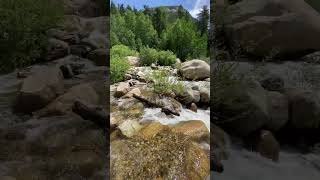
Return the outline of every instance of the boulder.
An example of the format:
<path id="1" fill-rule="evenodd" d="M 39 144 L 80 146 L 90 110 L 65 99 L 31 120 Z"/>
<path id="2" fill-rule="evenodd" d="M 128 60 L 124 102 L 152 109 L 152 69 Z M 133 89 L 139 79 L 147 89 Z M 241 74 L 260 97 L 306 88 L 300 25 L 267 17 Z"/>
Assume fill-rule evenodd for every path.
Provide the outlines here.
<path id="1" fill-rule="evenodd" d="M 303 57 L 302 56 L 302 60 L 303 60 L 310 63 L 320 63 L 320 51 L 318 51 L 307 55 Z"/>
<path id="2" fill-rule="evenodd" d="M 257 130 L 266 124 L 270 120 L 269 116 L 267 100 L 267 92 L 262 88 L 258 82 L 254 81 L 249 81 L 246 85 L 242 86 L 237 86 L 222 93 L 227 93 L 223 96 L 229 99 L 225 101 L 226 100 L 222 99 L 221 104 L 225 109 L 220 112 L 226 115 L 227 119 L 223 120 L 217 125 L 221 125 L 224 129 L 227 128 L 231 133 L 235 133 L 241 136 L 245 136 L 254 131 Z"/>
<path id="3" fill-rule="evenodd" d="M 185 135 L 198 142 L 205 141 L 206 141 L 209 143 L 210 134 L 208 129 L 204 123 L 202 121 L 198 120 L 193 120 L 189 121 L 181 122 L 175 125 L 172 129 L 172 131 L 177 133 L 181 133 Z"/>
<path id="4" fill-rule="evenodd" d="M 40 109 L 48 104 L 58 96 L 64 92 L 63 75 L 59 68 L 44 68 L 38 71 L 24 79 L 22 83 L 22 86 L 18 94 L 17 99 L 16 105 L 17 111 L 21 112 L 30 113 L 39 109 Z"/>
<path id="5" fill-rule="evenodd" d="M 198 109 L 196 104 L 194 103 L 193 102 L 190 106 L 190 110 L 195 111 L 193 112 L 197 112 L 197 108 Z"/>
<path id="6" fill-rule="evenodd" d="M 90 52 L 91 48 L 89 46 L 83 45 L 71 45 L 70 48 L 70 53 L 73 55 L 80 56 L 78 57 L 83 57 L 88 56 L 86 55 Z"/>
<path id="7" fill-rule="evenodd" d="M 198 103 L 200 100 L 200 92 L 196 90 L 192 90 L 191 88 L 187 87 L 185 88 L 184 88 L 182 92 L 175 92 L 176 95 L 178 100 L 183 104 L 188 105 L 192 103 Z"/>
<path id="8" fill-rule="evenodd" d="M 181 64 L 180 72 L 182 76 L 183 77 L 189 80 L 202 80 L 210 77 L 210 66 L 205 61 L 201 60 L 190 60 L 192 61 L 188 61 Z"/>
<path id="9" fill-rule="evenodd" d="M 284 80 L 281 78 L 277 76 L 272 75 L 272 76 L 267 77 L 260 81 L 262 87 L 267 90 L 270 91 L 279 91 L 279 92 L 283 91 L 284 87 Z"/>
<path id="10" fill-rule="evenodd" d="M 130 87 L 128 83 L 124 82 L 120 82 L 116 89 L 115 94 L 114 92 L 114 96 L 118 98 L 123 96 L 129 92 L 130 91 Z"/>
<path id="11" fill-rule="evenodd" d="M 67 113 L 72 111 L 72 108 L 74 104 L 74 102 L 79 101 L 90 104 L 91 105 L 97 105 L 99 101 L 99 97 L 97 93 L 93 87 L 89 83 L 87 84 L 83 84 L 75 86 L 68 90 L 68 92 L 62 95 L 57 98 L 47 106 L 44 108 L 34 113 L 35 116 L 42 117 L 52 116 L 63 115 L 67 114 Z"/>
<path id="12" fill-rule="evenodd" d="M 93 17 L 107 15 L 107 3 L 103 0 L 63 0 L 64 11 L 66 15 L 70 15 L 70 14 L 74 15 L 78 15 L 84 17 Z"/>
<path id="13" fill-rule="evenodd" d="M 108 62 L 108 57 L 107 50 L 105 49 L 98 49 L 91 51 L 88 56 L 88 59 L 92 60 L 96 65 L 101 66 L 107 66 Z"/>
<path id="14" fill-rule="evenodd" d="M 289 100 L 289 110 L 290 124 L 293 128 L 302 129 L 315 129 L 319 128 L 320 122 L 320 99 L 318 94 L 314 92 L 307 90 L 293 89 L 289 89 L 287 93 Z"/>
<path id="15" fill-rule="evenodd" d="M 158 122 L 153 122 L 143 127 L 143 129 L 141 129 L 138 135 L 144 139 L 148 140 L 149 139 L 153 138 L 159 133 L 164 130 L 169 129 L 169 127 Z"/>
<path id="16" fill-rule="evenodd" d="M 135 88 L 133 89 L 127 93 L 127 94 L 122 97 L 125 98 L 131 98 L 134 96 L 132 95 L 140 96 L 141 94 L 141 92 L 139 88 Z"/>
<path id="17" fill-rule="evenodd" d="M 124 140 L 116 140 L 111 142 L 110 163 L 110 169 L 111 175 L 110 179 L 158 179 L 156 178 L 165 179 L 183 179 L 202 180 L 208 178 L 210 171 L 209 159 L 205 152 L 196 144 L 188 139 L 183 135 L 174 133 L 169 130 L 165 130 L 158 133 L 150 139 L 145 139 L 137 137 L 135 138 Z"/>
<path id="18" fill-rule="evenodd" d="M 210 89 L 208 88 L 201 88 L 200 91 L 200 103 L 205 104 L 209 104 L 210 100 Z"/>
<path id="19" fill-rule="evenodd" d="M 52 38 L 50 39 L 49 40 L 48 49 L 47 60 L 53 60 L 65 57 L 65 56 L 69 55 L 70 51 L 68 43 L 65 42 L 57 39 Z"/>
<path id="20" fill-rule="evenodd" d="M 140 125 L 137 121 L 133 120 L 128 120 L 126 121 L 125 121 L 118 126 L 119 129 L 121 130 L 122 134 L 129 138 L 136 134 L 141 130 L 143 126 Z"/>
<path id="21" fill-rule="evenodd" d="M 265 127 L 273 131 L 277 131 L 279 130 L 287 124 L 289 120 L 289 109 L 288 100 L 287 96 L 284 95 L 278 92 L 273 91 L 269 91 L 267 95 L 268 103 L 268 110 L 270 117 L 270 118 Z"/>
<path id="22" fill-rule="evenodd" d="M 261 155 L 274 161 L 278 161 L 279 159 L 280 145 L 273 135 L 270 131 L 262 130 L 259 137 L 257 144 L 257 150 Z"/>
<path id="23" fill-rule="evenodd" d="M 234 46 L 240 47 L 252 55 L 264 57 L 269 56 L 276 56 L 286 58 L 300 57 L 316 50 L 320 50 L 320 44 L 318 43 L 320 40 L 320 24 L 318 23 L 320 20 L 320 14 L 303 0 L 246 0 L 227 7 L 226 25 L 227 39 L 229 39 Z"/>

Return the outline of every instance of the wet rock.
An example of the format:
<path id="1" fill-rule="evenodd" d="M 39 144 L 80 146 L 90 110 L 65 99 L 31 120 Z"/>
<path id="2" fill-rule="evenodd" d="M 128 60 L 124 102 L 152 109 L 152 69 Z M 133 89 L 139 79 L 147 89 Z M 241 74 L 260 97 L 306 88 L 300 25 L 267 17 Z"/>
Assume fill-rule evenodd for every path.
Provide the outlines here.
<path id="1" fill-rule="evenodd" d="M 74 104 L 77 100 L 90 104 L 95 105 L 97 105 L 99 101 L 99 96 L 98 96 L 96 91 L 95 90 L 91 85 L 92 84 L 82 84 L 73 87 L 66 93 L 60 96 L 44 108 L 34 113 L 34 115 L 39 117 L 63 115 L 69 112 L 72 112 L 72 108 Z"/>
<path id="2" fill-rule="evenodd" d="M 45 68 L 35 73 L 23 80 L 22 86 L 17 97 L 16 110 L 20 112 L 30 113 L 39 109 L 46 105 L 59 95 L 63 93 L 64 89 L 63 81 L 63 77 L 62 73 L 59 68 Z"/>
<path id="3" fill-rule="evenodd" d="M 150 178 L 153 179 L 161 177 L 164 179 L 187 179 L 200 180 L 205 179 L 208 177 L 210 170 L 209 158 L 200 147 L 187 139 L 184 135 L 173 133 L 168 130 L 163 130 L 155 136 L 147 140 L 140 137 L 127 140 L 119 140 L 111 142 L 111 167 L 111 179 L 146 179 Z"/>
<path id="4" fill-rule="evenodd" d="M 309 90 L 292 89 L 288 89 L 287 93 L 289 100 L 289 110 L 290 124 L 293 128 L 302 129 L 314 129 L 319 128 L 320 122 L 320 99 L 317 93 L 315 93 Z"/>
<path id="5" fill-rule="evenodd" d="M 142 137 L 143 139 L 147 140 L 153 138 L 159 133 L 164 130 L 169 129 L 169 127 L 158 122 L 153 122 L 149 124 L 143 127 L 143 128 L 139 133 L 138 135 Z"/>
<path id="6" fill-rule="evenodd" d="M 269 76 L 271 77 L 268 77 L 264 79 L 260 82 L 262 87 L 267 90 L 270 91 L 282 91 L 284 88 L 284 83 L 283 79 L 279 78 L 281 77 L 273 76 Z"/>
<path id="7" fill-rule="evenodd" d="M 261 155 L 274 161 L 278 161 L 279 159 L 280 146 L 278 142 L 270 131 L 263 130 L 260 134 L 260 137 L 257 144 L 257 150 Z"/>
<path id="8" fill-rule="evenodd" d="M 115 97 L 119 98 L 123 96 L 129 92 L 130 90 L 129 84 L 125 82 L 120 82 L 116 89 L 116 92 L 114 94 Z"/>
<path id="9" fill-rule="evenodd" d="M 95 62 L 96 65 L 101 66 L 107 66 L 108 57 L 107 50 L 105 49 L 97 49 L 95 50 L 90 52 L 88 56 L 88 58 L 94 62 Z"/>
<path id="10" fill-rule="evenodd" d="M 48 52 L 47 56 L 47 60 L 53 60 L 61 58 L 66 56 L 69 55 L 70 51 L 68 43 L 65 42 L 57 39 L 52 39 L 54 38 L 50 39 L 49 38 Z"/>
<path id="11" fill-rule="evenodd" d="M 61 72 L 62 70 L 63 76 L 65 79 L 69 79 L 73 77 L 74 76 L 73 71 L 70 65 L 64 65 L 60 66 L 60 68 Z"/>
<path id="12" fill-rule="evenodd" d="M 270 130 L 277 131 L 279 130 L 287 124 L 289 120 L 289 113 L 288 98 L 284 95 L 274 91 L 269 91 L 267 95 L 268 99 L 268 110 L 270 117 L 270 119 L 266 125 L 266 127 Z"/>
<path id="13" fill-rule="evenodd" d="M 198 120 L 192 120 L 190 121 L 180 122 L 172 128 L 172 131 L 177 133 L 181 133 L 185 135 L 198 142 L 205 141 L 206 141 L 209 143 L 210 134 L 208 129 L 204 123 L 202 121 Z"/>
<path id="14" fill-rule="evenodd" d="M 195 111 L 193 112 L 197 112 L 197 105 L 194 103 L 193 102 L 190 106 L 190 110 Z"/>
<path id="15" fill-rule="evenodd" d="M 213 161 L 215 161 L 214 164 L 221 164 L 220 160 L 227 160 L 229 156 L 228 148 L 230 148 L 230 138 L 226 132 L 223 129 L 216 125 L 212 123 L 210 125 L 211 132 L 210 130 L 210 143 L 211 147 L 215 150 L 211 151 L 210 150 L 211 156 Z"/>
<path id="16" fill-rule="evenodd" d="M 205 104 L 209 104 L 210 100 L 210 89 L 208 88 L 201 88 L 200 91 L 200 103 Z"/>
<path id="17" fill-rule="evenodd" d="M 188 79 L 189 80 L 202 80 L 210 77 L 210 66 L 205 61 L 199 60 L 192 60 L 190 61 L 189 61 L 182 63 L 180 70 L 180 72 L 184 78 Z"/>
<path id="18" fill-rule="evenodd" d="M 84 57 L 87 56 L 88 52 L 92 51 L 90 50 L 92 49 L 88 46 L 82 45 L 71 45 L 70 48 L 70 52 L 72 55 L 76 55 L 80 57 Z"/>
<path id="19" fill-rule="evenodd" d="M 116 104 L 111 104 L 111 125 L 118 125 L 129 119 L 133 120 L 137 120 L 143 115 L 144 111 L 144 105 L 140 102 L 137 100 L 133 98 L 128 98 L 124 99 L 121 99 L 121 102 Z"/>
<path id="20" fill-rule="evenodd" d="M 118 126 L 119 130 L 120 129 L 122 133 L 123 134 L 128 137 L 131 137 L 139 132 L 142 128 L 142 127 L 137 121 L 133 120 L 129 120 L 125 121 Z"/>
<path id="21" fill-rule="evenodd" d="M 192 90 L 191 88 L 185 87 L 187 88 L 184 88 L 182 92 L 175 92 L 178 100 L 182 103 L 186 105 L 193 103 L 198 103 L 200 100 L 200 92 L 195 90 Z"/>

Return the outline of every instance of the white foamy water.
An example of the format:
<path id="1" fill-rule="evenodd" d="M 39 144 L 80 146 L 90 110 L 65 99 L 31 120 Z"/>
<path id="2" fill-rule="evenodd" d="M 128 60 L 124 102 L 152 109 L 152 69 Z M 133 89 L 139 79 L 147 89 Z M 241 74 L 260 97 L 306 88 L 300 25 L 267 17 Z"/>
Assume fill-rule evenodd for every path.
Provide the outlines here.
<path id="1" fill-rule="evenodd" d="M 180 116 L 175 116 L 172 118 L 169 117 L 162 113 L 160 108 L 146 108 L 144 112 L 144 114 L 141 120 L 141 122 L 148 121 L 157 121 L 165 125 L 171 125 L 176 124 L 183 121 L 198 120 L 200 120 L 204 122 L 210 131 L 210 110 L 206 110 L 198 109 L 197 113 L 194 112 L 188 109 L 182 108 L 182 110 L 180 114 Z"/>
<path id="2" fill-rule="evenodd" d="M 237 149 L 233 148 L 230 152 L 230 156 L 228 160 L 222 161 L 224 168 L 224 172 L 220 174 L 212 173 L 211 176 L 216 180 L 282 180 L 320 180 L 320 155 L 312 154 L 308 154 L 304 155 L 296 152 L 280 152 L 280 159 L 278 163 L 273 162 L 270 160 L 262 157 L 255 152 L 250 152 L 244 149 Z"/>

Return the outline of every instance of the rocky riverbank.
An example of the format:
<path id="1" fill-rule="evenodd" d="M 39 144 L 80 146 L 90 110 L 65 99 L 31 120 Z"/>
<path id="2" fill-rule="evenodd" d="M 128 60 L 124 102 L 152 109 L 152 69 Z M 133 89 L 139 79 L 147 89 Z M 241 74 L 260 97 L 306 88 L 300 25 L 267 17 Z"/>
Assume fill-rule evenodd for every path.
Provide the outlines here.
<path id="1" fill-rule="evenodd" d="M 47 64 L 35 65 L 0 76 L 0 95 L 1 103 L 0 112 L 1 116 L 0 133 L 1 154 L 0 159 L 0 179 L 32 180 L 37 179 L 106 179 L 107 159 L 106 135 L 95 121 L 85 116 L 89 112 L 75 110 L 75 102 L 80 102 L 90 109 L 95 109 L 103 115 L 106 111 L 106 77 L 108 73 L 107 62 L 108 53 L 107 32 L 108 17 L 104 16 L 106 13 L 99 1 L 72 1 L 64 0 L 65 15 L 63 24 L 59 27 L 48 31 L 49 41 L 48 48 L 49 52 L 46 56 Z M 102 10 L 98 14 L 96 10 Z"/>
<path id="2" fill-rule="evenodd" d="M 164 179 L 205 179 L 209 178 L 210 166 L 210 151 L 209 147 L 210 139 L 210 111 L 209 107 L 210 93 L 210 80 L 209 82 L 210 68 L 206 62 L 199 60 L 194 60 L 188 61 L 179 65 L 180 68 L 153 65 L 149 67 L 140 67 L 137 62 L 139 62 L 139 58 L 129 57 L 133 65 L 127 73 L 125 81 L 111 85 L 111 125 L 117 127 L 115 131 L 111 134 L 111 178 L 127 179 L 140 177 Z M 173 90 L 164 94 L 155 91 L 152 84 L 159 80 L 155 78 L 152 74 L 163 71 L 168 71 L 166 79 L 172 83 L 181 83 L 184 87 L 179 91 Z"/>
<path id="3" fill-rule="evenodd" d="M 224 45 L 226 50 L 218 46 L 216 60 L 212 65 L 216 77 L 211 77 L 216 84 L 212 86 L 219 89 L 216 85 L 223 85 L 223 91 L 217 91 L 219 96 L 213 103 L 213 123 L 219 126 L 230 135 L 231 146 L 228 147 L 228 160 L 223 161 L 225 172 L 220 175 L 213 175 L 218 179 L 258 179 L 258 174 L 265 174 L 266 179 L 298 179 L 302 178 L 315 179 L 319 176 L 319 155 L 318 148 L 320 140 L 319 127 L 319 105 L 320 101 L 318 93 L 319 87 L 318 55 L 319 47 L 317 42 L 319 28 L 316 24 L 320 19 L 320 15 L 314 8 L 303 1 L 298 0 L 290 1 L 285 0 L 275 1 L 238 1 L 234 4 L 225 6 L 224 26 L 215 26 L 226 33 L 217 39 L 225 39 Z M 217 10 L 221 12 L 224 3 L 220 0 L 217 5 Z M 219 78 L 224 79 L 223 83 L 219 83 Z M 251 173 L 243 169 L 250 169 Z M 242 167 L 241 164 L 248 164 Z"/>

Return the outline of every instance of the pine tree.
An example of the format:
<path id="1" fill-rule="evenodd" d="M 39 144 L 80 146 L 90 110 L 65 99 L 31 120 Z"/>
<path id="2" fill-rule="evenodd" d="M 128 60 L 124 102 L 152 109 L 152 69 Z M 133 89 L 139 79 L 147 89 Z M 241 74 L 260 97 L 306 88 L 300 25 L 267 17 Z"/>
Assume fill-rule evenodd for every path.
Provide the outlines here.
<path id="1" fill-rule="evenodd" d="M 114 2 L 111 2 L 110 8 L 110 12 L 111 14 L 115 14 L 118 13 L 118 9 Z"/>
<path id="2" fill-rule="evenodd" d="M 202 10 L 200 12 L 197 16 L 198 16 L 198 28 L 201 34 L 201 36 L 209 34 L 208 33 L 208 31 L 209 17 L 210 19 L 209 14 L 209 10 L 207 6 L 203 6 Z"/>
<path id="3" fill-rule="evenodd" d="M 168 20 L 168 14 L 166 12 L 166 8 L 162 7 L 159 7 L 155 9 L 155 14 L 152 16 L 153 24 L 154 27 L 158 33 L 159 36 L 163 31 L 164 30 L 166 29 Z"/>

